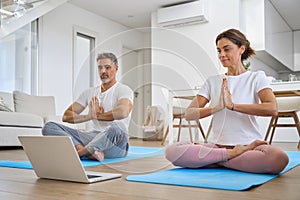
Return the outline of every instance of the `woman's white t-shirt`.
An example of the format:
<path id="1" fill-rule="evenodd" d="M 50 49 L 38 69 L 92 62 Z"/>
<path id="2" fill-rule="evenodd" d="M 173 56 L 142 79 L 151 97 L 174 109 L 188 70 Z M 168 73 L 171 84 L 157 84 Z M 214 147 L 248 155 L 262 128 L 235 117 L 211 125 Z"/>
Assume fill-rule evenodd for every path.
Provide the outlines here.
<path id="1" fill-rule="evenodd" d="M 119 100 L 123 98 L 127 98 L 128 99 L 133 103 L 133 91 L 127 86 L 118 82 L 117 82 L 110 88 L 104 92 L 101 92 L 101 90 L 100 86 L 90 88 L 86 90 L 80 95 L 76 101 L 78 103 L 85 107 L 87 107 L 93 96 L 94 96 L 98 97 L 99 103 L 103 108 L 105 113 L 106 112 L 111 111 L 116 105 Z M 103 132 L 104 130 L 110 126 L 113 121 L 106 121 L 92 120 L 92 130 Z M 126 128 L 127 132 L 129 130 L 128 129 L 131 117 L 131 112 L 130 115 L 127 117 L 123 119 L 119 120 L 113 120 L 116 121 L 122 122 Z"/>
<path id="2" fill-rule="evenodd" d="M 234 104 L 259 104 L 259 98 L 258 94 L 260 90 L 267 88 L 271 88 L 269 81 L 263 71 L 252 72 L 248 71 L 237 76 L 231 76 L 219 75 L 210 77 L 199 91 L 198 95 L 200 95 L 206 98 L 210 101 L 210 105 L 213 106 L 220 105 L 221 101 L 223 101 L 221 93 L 222 83 L 222 79 L 225 78 L 228 80 L 228 87 L 232 96 L 232 100 Z M 212 128 L 208 140 L 210 143 L 226 145 L 238 145 L 236 144 L 246 145 L 257 139 L 262 139 L 262 136 L 259 131 L 259 127 L 256 119 L 257 117 L 253 115 L 244 114 L 239 112 L 229 110 L 227 108 L 213 114 L 212 119 Z"/>

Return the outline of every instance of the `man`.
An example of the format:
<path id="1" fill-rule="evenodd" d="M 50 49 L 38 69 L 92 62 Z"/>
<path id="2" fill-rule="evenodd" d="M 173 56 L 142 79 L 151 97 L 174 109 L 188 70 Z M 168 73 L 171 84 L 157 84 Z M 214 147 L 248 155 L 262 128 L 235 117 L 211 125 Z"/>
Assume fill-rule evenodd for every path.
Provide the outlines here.
<path id="1" fill-rule="evenodd" d="M 80 123 L 92 120 L 93 128 L 91 131 L 85 132 L 73 129 L 57 123 L 50 122 L 45 125 L 42 131 L 43 135 L 67 136 L 71 137 L 79 156 L 86 156 L 91 159 L 96 159 L 100 161 L 104 160 L 104 157 L 110 158 L 119 157 L 123 157 L 127 155 L 128 147 L 128 128 L 131 116 L 131 112 L 133 104 L 133 92 L 129 87 L 116 81 L 116 74 L 118 70 L 118 62 L 116 56 L 111 53 L 103 53 L 98 55 L 97 60 L 99 76 L 102 82 L 100 86 L 91 88 L 83 92 L 73 104 L 68 107 L 63 116 L 63 121 L 71 123 Z M 88 114 L 82 114 L 86 107 L 88 107 Z"/>

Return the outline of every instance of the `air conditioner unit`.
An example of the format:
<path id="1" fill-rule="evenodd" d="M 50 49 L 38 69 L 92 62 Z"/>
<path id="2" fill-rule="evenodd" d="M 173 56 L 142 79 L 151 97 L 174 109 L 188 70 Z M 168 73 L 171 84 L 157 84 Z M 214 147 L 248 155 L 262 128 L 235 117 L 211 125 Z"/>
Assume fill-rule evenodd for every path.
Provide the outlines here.
<path id="1" fill-rule="evenodd" d="M 173 27 L 203 23 L 208 22 L 208 18 L 207 7 L 205 4 L 207 4 L 206 0 L 199 0 L 197 1 L 193 1 L 177 5 L 166 7 L 161 8 L 157 10 L 157 21 L 160 26 L 165 27 Z"/>

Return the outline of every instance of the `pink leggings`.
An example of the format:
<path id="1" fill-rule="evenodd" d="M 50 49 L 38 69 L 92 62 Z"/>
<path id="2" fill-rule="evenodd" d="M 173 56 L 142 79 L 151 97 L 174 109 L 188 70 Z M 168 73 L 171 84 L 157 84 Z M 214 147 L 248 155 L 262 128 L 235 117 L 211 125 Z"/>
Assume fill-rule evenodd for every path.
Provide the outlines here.
<path id="1" fill-rule="evenodd" d="M 285 167 L 288 163 L 288 157 L 285 152 L 280 149 L 270 145 L 261 145 L 252 150 L 247 151 L 240 155 L 232 159 L 227 159 L 227 148 L 221 148 L 216 145 L 212 144 L 195 144 L 187 142 L 179 142 L 181 143 L 176 143 L 167 147 L 165 153 L 166 158 L 176 166 L 188 168 L 215 167 L 219 167 L 221 166 L 247 172 L 260 173 L 266 173 L 275 174 L 281 172 Z"/>

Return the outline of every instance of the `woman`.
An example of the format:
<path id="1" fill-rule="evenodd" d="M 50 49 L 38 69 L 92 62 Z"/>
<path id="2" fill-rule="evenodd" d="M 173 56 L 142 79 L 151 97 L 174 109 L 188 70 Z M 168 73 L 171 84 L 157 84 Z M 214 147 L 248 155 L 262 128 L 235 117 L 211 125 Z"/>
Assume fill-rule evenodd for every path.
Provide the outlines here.
<path id="1" fill-rule="evenodd" d="M 255 116 L 277 116 L 277 103 L 265 73 L 261 71 L 255 72 L 247 71 L 243 65 L 243 61 L 256 53 L 250 46 L 250 43 L 240 31 L 234 29 L 230 29 L 218 35 L 216 41 L 218 56 L 222 64 L 227 70 L 227 74 L 209 77 L 187 109 L 186 114 L 186 120 L 194 120 L 203 118 L 212 115 L 212 121 L 208 144 L 190 143 L 185 142 L 181 143 L 176 143 L 168 147 L 165 153 L 167 159 L 177 166 L 190 168 L 211 167 L 217 167 L 221 166 L 247 172 L 276 174 L 282 171 L 288 163 L 288 157 L 283 151 L 262 141 L 262 137 L 259 132 L 259 128 Z M 209 106 L 205 107 L 209 102 Z"/>

